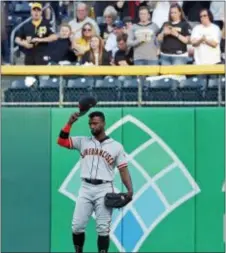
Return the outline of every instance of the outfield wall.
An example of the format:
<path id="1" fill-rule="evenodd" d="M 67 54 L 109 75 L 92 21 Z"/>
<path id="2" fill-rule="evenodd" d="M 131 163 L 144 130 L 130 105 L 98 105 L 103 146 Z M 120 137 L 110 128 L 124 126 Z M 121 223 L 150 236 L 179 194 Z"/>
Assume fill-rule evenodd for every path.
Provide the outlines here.
<path id="1" fill-rule="evenodd" d="M 224 129 L 224 108 L 100 108 L 106 113 L 108 134 L 123 144 L 127 153 L 131 155 L 129 166 L 133 181 L 135 192 L 135 198 L 131 208 L 114 212 L 111 248 L 111 252 L 127 251 L 158 252 L 224 252 L 223 233 L 224 196 L 222 189 L 225 176 L 224 171 L 225 136 Z M 79 154 L 75 151 L 67 150 L 59 147 L 56 143 L 59 132 L 74 109 L 28 108 L 2 108 L 2 252 L 73 252 L 71 240 L 71 219 L 80 183 L 79 170 L 73 166 L 79 162 Z M 85 252 L 91 252 L 96 250 L 95 220 L 91 219 L 87 228 L 87 242 L 85 246 Z M 89 134 L 87 116 L 83 116 L 73 127 L 72 134 L 83 135 Z M 119 189 L 123 189 L 119 176 L 116 173 L 115 186 Z"/>

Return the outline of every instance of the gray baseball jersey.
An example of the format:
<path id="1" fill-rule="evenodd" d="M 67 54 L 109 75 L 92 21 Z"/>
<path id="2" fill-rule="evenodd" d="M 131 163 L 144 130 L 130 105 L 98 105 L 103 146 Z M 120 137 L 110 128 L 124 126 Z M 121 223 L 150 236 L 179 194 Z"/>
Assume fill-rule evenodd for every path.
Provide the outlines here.
<path id="1" fill-rule="evenodd" d="M 119 170 L 127 165 L 127 161 L 123 146 L 118 142 L 111 138 L 106 139 L 102 142 L 100 142 L 93 137 L 82 137 L 84 136 L 73 137 L 73 136 L 70 138 L 72 143 L 72 147 L 80 152 L 81 157 L 81 161 L 80 165 L 81 169 L 81 178 L 96 179 L 104 180 L 109 181 L 113 181 L 115 173 L 114 169 L 116 166 Z"/>

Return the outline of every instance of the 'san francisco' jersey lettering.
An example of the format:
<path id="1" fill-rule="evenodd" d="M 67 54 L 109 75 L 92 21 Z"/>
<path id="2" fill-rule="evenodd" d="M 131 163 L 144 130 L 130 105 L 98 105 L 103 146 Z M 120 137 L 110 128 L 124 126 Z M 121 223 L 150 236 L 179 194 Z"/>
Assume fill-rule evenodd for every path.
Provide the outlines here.
<path id="1" fill-rule="evenodd" d="M 85 149 L 81 155 L 83 159 L 88 155 L 100 156 L 100 157 L 104 158 L 109 165 L 113 165 L 112 164 L 114 161 L 114 159 L 108 152 L 101 149 L 95 148 L 88 148 L 90 149 Z"/>
<path id="2" fill-rule="evenodd" d="M 84 178 L 102 179 L 103 180 L 113 181 L 115 173 L 114 171 L 115 167 L 121 169 L 127 166 L 127 161 L 125 153 L 122 145 L 118 142 L 110 138 L 102 142 L 97 141 L 94 137 L 83 137 L 79 136 L 77 137 L 71 137 L 72 149 L 76 149 L 80 152 L 81 156 L 80 164 L 81 172 L 81 177 Z"/>

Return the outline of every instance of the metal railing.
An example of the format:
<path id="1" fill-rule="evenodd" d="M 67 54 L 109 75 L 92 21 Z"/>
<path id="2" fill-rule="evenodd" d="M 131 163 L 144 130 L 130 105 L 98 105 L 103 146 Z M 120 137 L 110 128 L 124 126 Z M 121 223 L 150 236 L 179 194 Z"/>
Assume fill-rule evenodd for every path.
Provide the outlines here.
<path id="1" fill-rule="evenodd" d="M 86 85 L 87 77 L 81 77 L 81 83 L 77 86 L 69 86 L 65 78 L 61 76 L 57 78 L 54 77 L 55 81 L 51 83 L 54 85 L 54 82 L 58 82 L 57 86 L 40 86 L 41 83 L 36 83 L 29 88 L 16 89 L 14 88 L 9 89 L 5 87 L 4 92 L 2 89 L 2 106 L 55 106 L 59 107 L 70 106 L 77 106 L 80 96 L 87 95 L 92 95 L 96 97 L 98 101 L 98 106 L 108 106 L 112 107 L 125 106 L 134 106 L 138 107 L 145 106 L 225 106 L 225 101 L 223 93 L 225 89 L 219 77 L 217 84 L 214 88 L 189 87 L 181 88 L 179 86 L 174 88 L 152 88 L 148 83 L 144 83 L 145 79 L 141 76 L 135 77 L 137 87 L 131 86 L 124 87 L 122 83 L 120 83 L 114 86 L 109 86 L 106 90 L 106 86 L 99 86 L 95 83 L 90 84 L 90 86 Z M 196 93 L 200 94 L 200 101 L 198 96 L 191 98 L 189 94 L 187 98 L 183 92 L 192 92 L 192 94 Z M 114 77 L 109 77 L 109 83 L 111 83 L 110 79 L 115 80 Z M 84 83 L 84 88 L 80 85 Z"/>
<path id="2" fill-rule="evenodd" d="M 33 18 L 31 17 L 29 17 L 21 23 L 16 26 L 11 33 L 10 40 L 10 62 L 13 66 L 15 64 L 15 60 L 14 59 L 15 53 L 19 50 L 19 46 L 14 46 L 15 42 L 15 40 L 16 32 Z M 43 7 L 43 11 L 47 9 L 48 8 L 50 8 L 52 12 L 52 20 L 50 22 L 53 26 L 54 31 L 56 31 L 56 16 L 54 11 L 51 5 L 47 4 L 47 5 Z"/>

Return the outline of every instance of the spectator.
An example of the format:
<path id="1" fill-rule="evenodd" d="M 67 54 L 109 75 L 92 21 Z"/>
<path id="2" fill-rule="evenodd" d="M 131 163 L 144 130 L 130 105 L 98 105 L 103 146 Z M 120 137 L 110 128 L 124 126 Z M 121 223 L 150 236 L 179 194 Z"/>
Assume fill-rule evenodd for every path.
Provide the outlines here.
<path id="1" fill-rule="evenodd" d="M 143 6 L 147 6 L 147 3 L 148 1 L 141 0 L 137 1 L 133 1 L 119 0 L 121 1 L 116 1 L 114 6 L 115 8 L 118 12 L 121 20 L 123 20 L 124 17 L 129 16 L 133 19 L 135 23 L 138 22 L 138 13 L 139 7 Z"/>
<path id="2" fill-rule="evenodd" d="M 81 38 L 82 34 L 82 28 L 85 23 L 91 23 L 94 28 L 97 35 L 101 34 L 98 26 L 95 20 L 89 17 L 88 16 L 88 8 L 86 4 L 81 2 L 80 1 L 77 5 L 76 12 L 76 18 L 68 23 L 70 25 L 72 29 L 73 39 L 77 39 Z"/>
<path id="3" fill-rule="evenodd" d="M 191 37 L 191 41 L 194 48 L 194 54 L 195 64 L 215 64 L 220 63 L 221 59 L 220 44 L 221 37 L 221 33 L 219 28 L 217 25 L 213 24 L 213 16 L 211 12 L 207 9 L 203 9 L 200 13 L 200 18 L 201 24 L 198 25 L 193 29 Z"/>
<path id="4" fill-rule="evenodd" d="M 225 14 L 225 2 L 221 1 L 211 1 L 210 8 L 210 10 L 213 15 L 214 23 L 219 26 L 220 29 L 224 28 L 223 27 L 224 18 Z"/>
<path id="5" fill-rule="evenodd" d="M 109 6 L 104 10 L 104 14 L 105 23 L 100 24 L 100 34 L 103 40 L 106 41 L 110 33 L 111 34 L 113 31 L 113 23 L 116 21 L 117 17 L 117 12 L 113 6 Z"/>
<path id="6" fill-rule="evenodd" d="M 127 40 L 128 36 L 127 34 L 122 34 L 118 36 L 117 37 L 117 41 L 118 49 L 115 54 L 114 61 L 114 65 L 120 66 L 133 65 L 133 48 L 129 48 L 127 44 Z"/>
<path id="7" fill-rule="evenodd" d="M 102 38 L 98 36 L 94 36 L 91 38 L 90 45 L 90 50 L 84 54 L 84 55 L 82 58 L 82 64 L 89 64 L 98 66 L 101 65 L 110 65 L 111 59 L 110 55 L 109 54 L 104 48 L 104 46 Z"/>
<path id="8" fill-rule="evenodd" d="M 117 45 L 117 36 L 124 33 L 124 25 L 122 21 L 115 21 L 113 24 L 113 33 L 112 33 L 109 35 L 105 45 L 105 49 L 107 52 L 111 52 L 113 58 L 115 53 L 118 50 Z"/>
<path id="9" fill-rule="evenodd" d="M 78 40 L 73 41 L 73 49 L 75 53 L 76 56 L 78 56 L 78 61 L 80 61 L 82 57 L 86 52 L 90 50 L 90 41 L 92 37 L 92 36 L 96 35 L 95 32 L 94 28 L 91 23 L 85 23 L 82 28 L 82 34 L 81 38 L 77 39 Z"/>
<path id="10" fill-rule="evenodd" d="M 76 61 L 77 59 L 74 54 L 72 50 L 72 44 L 70 39 L 71 31 L 71 27 L 67 24 L 66 23 L 61 25 L 59 35 L 57 40 L 53 42 L 49 43 L 48 50 L 47 48 L 48 61 L 53 63 L 58 63 L 61 61 L 77 62 Z"/>
<path id="11" fill-rule="evenodd" d="M 128 34 L 129 30 L 131 29 L 133 25 L 132 18 L 129 16 L 123 18 L 124 28 L 124 33 Z"/>
<path id="12" fill-rule="evenodd" d="M 210 1 L 184 1 L 183 6 L 183 10 L 185 14 L 185 15 L 189 21 L 190 24 L 192 28 L 199 23 L 200 17 L 199 19 L 199 14 L 201 10 L 205 8 L 208 9 L 210 8 Z"/>
<path id="13" fill-rule="evenodd" d="M 162 65 L 176 65 L 185 64 L 188 62 L 188 58 L 187 45 L 189 42 L 191 30 L 189 25 L 185 18 L 182 8 L 179 4 L 173 4 L 170 8 L 169 17 L 169 21 L 164 23 L 158 35 L 158 39 L 161 44 L 161 53 L 160 57 Z"/>
<path id="14" fill-rule="evenodd" d="M 112 1 L 109 0 L 105 1 L 93 1 L 94 3 L 94 8 L 97 21 L 99 18 L 99 20 L 101 19 L 102 20 L 103 15 L 104 17 L 104 11 L 107 6 L 114 6 L 115 2 L 116 1 Z"/>
<path id="15" fill-rule="evenodd" d="M 158 44 L 156 35 L 159 29 L 158 29 L 157 25 L 151 22 L 150 19 L 150 14 L 148 8 L 144 6 L 142 6 L 139 10 L 139 15 L 140 21 L 138 24 L 134 24 L 128 35 L 128 46 L 134 48 L 134 64 L 137 65 L 158 65 Z"/>
<path id="16" fill-rule="evenodd" d="M 1 52 L 2 62 L 5 64 L 9 64 L 10 62 L 10 56 L 9 41 L 7 30 L 7 17 L 8 17 L 6 9 L 5 3 L 2 2 L 1 5 Z"/>
<path id="17" fill-rule="evenodd" d="M 42 58 L 45 56 L 48 45 L 48 43 L 56 40 L 57 38 L 56 34 L 54 34 L 50 25 L 48 21 L 42 19 L 42 5 L 39 3 L 33 3 L 31 7 L 31 14 L 32 20 L 25 24 L 16 36 L 15 41 L 18 45 L 22 47 L 22 49 L 25 54 L 25 65 L 45 65 L 46 61 Z"/>
<path id="18" fill-rule="evenodd" d="M 152 22 L 156 24 L 159 28 L 162 27 L 163 24 L 168 21 L 169 12 L 170 8 L 170 6 L 176 2 L 182 7 L 183 1 L 173 1 L 175 2 L 167 1 L 157 1 L 154 7 L 152 14 Z"/>

